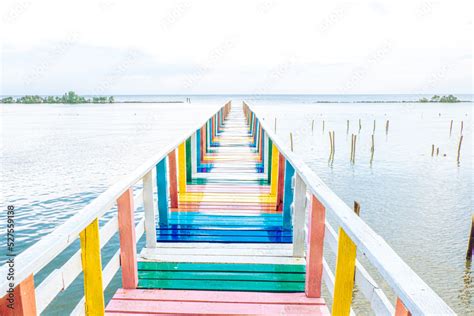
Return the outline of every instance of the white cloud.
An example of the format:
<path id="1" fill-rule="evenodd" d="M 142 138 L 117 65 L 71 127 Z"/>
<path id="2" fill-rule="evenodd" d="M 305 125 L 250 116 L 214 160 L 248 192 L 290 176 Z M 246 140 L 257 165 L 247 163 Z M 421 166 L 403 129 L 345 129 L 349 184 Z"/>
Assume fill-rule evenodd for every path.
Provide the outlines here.
<path id="1" fill-rule="evenodd" d="M 285 1 L 281 0 L 233 1 L 188 0 L 166 1 L 57 1 L 5 0 L 1 2 L 2 80 L 2 94 L 57 93 L 72 89 L 84 94 L 102 91 L 106 94 L 205 93 L 339 93 L 395 93 L 438 92 L 469 93 L 472 88 L 472 6 L 471 1 L 357 1 L 351 2 L 329 1 Z M 390 50 L 375 58 L 381 46 L 388 42 Z M 282 65 L 288 65 L 273 80 L 267 79 Z M 126 59 L 132 51 L 133 58 Z"/>

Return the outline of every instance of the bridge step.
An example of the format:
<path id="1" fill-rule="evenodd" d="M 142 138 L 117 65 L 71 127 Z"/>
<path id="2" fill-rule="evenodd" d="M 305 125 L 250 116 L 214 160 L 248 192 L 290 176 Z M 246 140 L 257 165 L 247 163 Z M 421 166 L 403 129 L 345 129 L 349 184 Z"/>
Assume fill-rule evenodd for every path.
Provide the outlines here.
<path id="1" fill-rule="evenodd" d="M 307 298 L 304 293 L 273 293 L 261 292 L 257 294 L 249 292 L 203 291 L 167 290 L 119 289 L 106 308 L 106 315 L 145 315 L 178 314 L 221 315 L 225 314 L 240 315 L 278 315 L 308 315 L 330 315 L 323 298 Z"/>
<path id="2" fill-rule="evenodd" d="M 165 263 L 153 262 L 139 262 L 138 266 L 139 288 L 168 289 L 208 290 L 231 291 L 255 291 L 278 292 L 303 292 L 305 287 L 305 265 L 291 264 L 245 264 L 227 263 L 223 264 L 209 263 L 185 263 L 169 262 Z"/>

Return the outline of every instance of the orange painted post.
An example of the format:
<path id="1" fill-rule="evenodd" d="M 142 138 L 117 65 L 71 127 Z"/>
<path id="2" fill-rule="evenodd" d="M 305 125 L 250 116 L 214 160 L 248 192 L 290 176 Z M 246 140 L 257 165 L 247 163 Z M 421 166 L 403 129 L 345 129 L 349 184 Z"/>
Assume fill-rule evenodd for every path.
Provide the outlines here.
<path id="1" fill-rule="evenodd" d="M 411 316 L 411 314 L 406 308 L 402 301 L 401 302 L 400 298 L 397 298 L 395 314 L 395 316 Z"/>
<path id="2" fill-rule="evenodd" d="M 282 211 L 283 201 L 284 187 L 285 167 L 285 158 L 280 152 L 279 154 L 279 164 L 278 181 L 277 202 L 277 209 L 278 211 Z"/>
<path id="3" fill-rule="evenodd" d="M 169 174 L 170 197 L 170 204 L 171 208 L 177 208 L 178 206 L 178 195 L 177 182 L 176 167 L 177 169 L 176 162 L 176 154 L 175 149 L 168 154 Z"/>
<path id="4" fill-rule="evenodd" d="M 34 281 L 33 273 L 23 281 L 14 288 L 13 292 L 6 295 L 0 299 L 0 315 L 5 316 L 12 316 L 16 315 L 21 316 L 37 315 L 36 304 Z"/>
<path id="5" fill-rule="evenodd" d="M 321 290 L 323 266 L 323 251 L 325 228 L 325 208 L 313 194 L 311 201 L 311 207 L 308 222 L 308 242 L 306 260 L 306 272 L 305 293 L 307 297 L 317 298 L 321 297 Z"/>
<path id="6" fill-rule="evenodd" d="M 120 238 L 120 259 L 122 270 L 122 287 L 125 289 L 135 289 L 138 284 L 138 277 L 136 252 L 136 241 L 134 219 L 133 190 L 130 188 L 122 194 L 117 201 L 118 209 L 119 234 Z"/>

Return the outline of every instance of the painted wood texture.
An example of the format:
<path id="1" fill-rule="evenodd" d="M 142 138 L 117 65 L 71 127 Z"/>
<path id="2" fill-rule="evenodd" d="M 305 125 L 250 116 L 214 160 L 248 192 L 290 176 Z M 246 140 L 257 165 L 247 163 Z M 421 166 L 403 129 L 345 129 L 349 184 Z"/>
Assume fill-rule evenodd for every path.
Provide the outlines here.
<path id="1" fill-rule="evenodd" d="M 308 297 L 320 297 L 321 294 L 323 263 L 323 252 L 325 228 L 325 207 L 312 195 L 311 201 L 311 205 L 308 222 L 308 236 L 306 260 L 307 264 L 306 283 L 305 292 Z"/>
<path id="2" fill-rule="evenodd" d="M 334 291 L 332 311 L 332 315 L 349 315 L 352 299 L 352 293 L 354 285 L 354 277 L 356 257 L 356 246 L 341 227 L 339 230 L 338 251 L 336 261 L 336 267 Z"/>
<path id="3" fill-rule="evenodd" d="M 186 191 L 186 151 L 185 142 L 184 142 L 178 146 L 178 185 L 179 195 L 184 194 Z"/>
<path id="4" fill-rule="evenodd" d="M 125 290 L 119 289 L 107 307 L 107 315 L 114 315 L 118 314 L 127 315 L 143 315 L 150 312 L 168 314 L 185 314 L 216 315 L 281 315 L 285 314 L 298 315 L 330 315 L 323 299 L 317 298 L 307 298 L 301 293 L 260 293 L 256 296 L 253 292 L 200 291 L 178 290 Z"/>
<path id="5" fill-rule="evenodd" d="M 0 315 L 9 316 L 22 316 L 37 315 L 36 302 L 35 292 L 34 279 L 33 275 L 31 275 L 15 287 L 12 293 L 7 295 L 0 299 Z"/>
<path id="6" fill-rule="evenodd" d="M 406 308 L 402 301 L 398 298 L 397 299 L 395 310 L 395 316 L 411 316 L 411 314 Z"/>
<path id="7" fill-rule="evenodd" d="M 169 180 L 170 207 L 173 208 L 177 208 L 178 206 L 178 193 L 177 176 L 176 155 L 176 151 L 174 150 L 168 154 Z"/>
<path id="8" fill-rule="evenodd" d="M 122 271 L 122 287 L 124 288 L 131 289 L 136 288 L 138 283 L 137 268 L 135 227 L 134 224 L 134 214 L 133 193 L 132 189 L 129 189 L 121 195 L 117 201 L 120 244 L 120 259 Z"/>
<path id="9" fill-rule="evenodd" d="M 143 200 L 145 220 L 146 242 L 146 247 L 151 248 L 155 247 L 156 243 L 156 215 L 154 199 L 153 184 L 153 171 L 149 171 L 143 178 Z"/>
<path id="10" fill-rule="evenodd" d="M 85 315 L 103 315 L 105 305 L 104 300 L 102 276 L 102 269 L 100 247 L 99 227 L 98 220 L 96 219 L 80 233 L 81 252 L 81 256 L 84 279 Z"/>
<path id="11" fill-rule="evenodd" d="M 168 205 L 169 201 L 168 194 L 168 187 L 166 162 L 165 158 L 158 163 L 156 167 L 157 183 L 158 205 L 159 219 L 159 223 L 164 225 L 168 224 L 168 217 L 169 209 Z"/>

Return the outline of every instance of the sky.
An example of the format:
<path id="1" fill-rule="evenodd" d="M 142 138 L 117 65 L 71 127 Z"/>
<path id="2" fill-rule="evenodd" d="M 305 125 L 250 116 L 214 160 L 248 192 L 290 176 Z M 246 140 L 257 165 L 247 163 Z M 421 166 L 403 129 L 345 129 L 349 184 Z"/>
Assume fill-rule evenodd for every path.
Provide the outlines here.
<path id="1" fill-rule="evenodd" d="M 122 0 L 66 1 L 2 0 L 0 5 L 1 75 L 1 95 L 43 94 L 61 94 L 72 89 L 80 94 L 124 95 L 129 94 L 366 94 L 473 93 L 473 1 L 444 0 L 434 1 L 427 0 L 344 1 L 230 0 L 126 1 Z"/>

